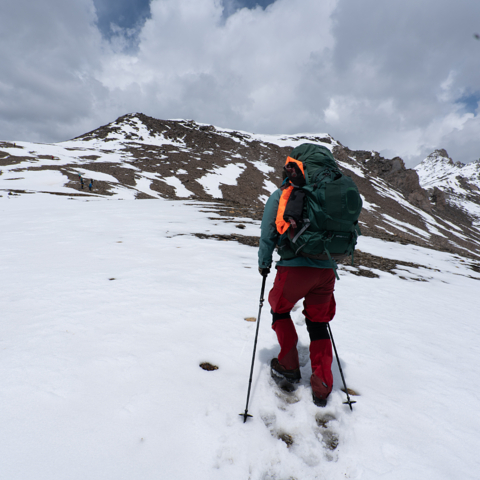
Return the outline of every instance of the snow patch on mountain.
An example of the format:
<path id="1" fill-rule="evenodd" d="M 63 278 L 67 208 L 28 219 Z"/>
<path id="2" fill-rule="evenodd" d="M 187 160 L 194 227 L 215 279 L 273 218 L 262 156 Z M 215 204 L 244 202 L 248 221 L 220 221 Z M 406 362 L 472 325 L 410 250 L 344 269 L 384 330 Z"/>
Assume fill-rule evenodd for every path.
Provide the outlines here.
<path id="1" fill-rule="evenodd" d="M 161 180 L 165 182 L 169 185 L 173 187 L 174 187 L 176 196 L 180 198 L 184 198 L 193 196 L 194 194 L 186 188 L 178 178 L 174 176 L 170 176 L 172 177 L 163 177 Z"/>
<path id="2" fill-rule="evenodd" d="M 221 185 L 236 185 L 238 176 L 245 170 L 246 166 L 240 162 L 236 164 L 230 164 L 224 167 L 215 168 L 213 172 L 207 174 L 200 179 L 199 182 L 203 187 L 206 192 L 215 198 L 223 198 L 223 194 L 220 188 Z"/>
<path id="3" fill-rule="evenodd" d="M 423 237 L 430 238 L 430 234 L 419 228 L 413 226 L 409 224 L 398 220 L 386 214 L 382 214 L 382 216 L 386 221 L 388 223 L 405 232 L 412 234 L 416 234 Z"/>
<path id="4" fill-rule="evenodd" d="M 343 162 L 339 160 L 337 160 L 337 164 L 342 167 L 351 171 L 361 178 L 365 178 L 365 174 L 362 168 L 357 164 L 358 165 L 353 165 L 350 163 Z M 356 159 L 352 158 L 350 159 L 354 162 L 357 163 Z"/>

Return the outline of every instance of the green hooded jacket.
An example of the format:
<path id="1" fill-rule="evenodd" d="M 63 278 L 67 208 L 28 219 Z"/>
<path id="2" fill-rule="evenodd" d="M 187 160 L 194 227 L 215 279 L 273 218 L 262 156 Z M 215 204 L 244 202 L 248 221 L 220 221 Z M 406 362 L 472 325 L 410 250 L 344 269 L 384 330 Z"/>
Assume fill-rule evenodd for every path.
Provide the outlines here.
<path id="1" fill-rule="evenodd" d="M 266 203 L 261 225 L 261 232 L 258 256 L 259 268 L 271 268 L 273 253 L 278 242 L 280 235 L 277 230 L 275 221 L 282 190 L 278 188 L 270 197 Z M 308 174 L 320 167 L 327 166 L 338 169 L 338 167 L 331 152 L 325 147 L 312 144 L 303 144 L 291 151 L 291 157 L 302 162 L 305 168 L 308 183 Z M 277 262 L 278 266 L 304 267 L 327 268 L 332 268 L 332 263 L 328 260 L 319 260 L 298 256 L 287 260 L 283 259 Z"/>

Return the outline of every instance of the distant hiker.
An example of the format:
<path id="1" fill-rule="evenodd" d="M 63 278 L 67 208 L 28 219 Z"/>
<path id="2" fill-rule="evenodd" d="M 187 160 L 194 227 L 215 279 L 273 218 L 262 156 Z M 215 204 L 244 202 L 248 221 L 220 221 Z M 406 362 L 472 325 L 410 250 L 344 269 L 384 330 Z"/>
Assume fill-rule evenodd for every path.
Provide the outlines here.
<path id="1" fill-rule="evenodd" d="M 93 180 L 92 178 L 88 186 L 90 192 L 91 191 L 92 191 L 93 184 Z"/>
<path id="2" fill-rule="evenodd" d="M 79 175 L 80 185 L 81 183 L 81 189 L 84 189 L 84 181 L 81 175 Z"/>
<path id="3" fill-rule="evenodd" d="M 342 175 L 330 151 L 325 147 L 312 144 L 303 144 L 292 151 L 285 164 L 283 185 L 271 195 L 266 204 L 262 220 L 259 253 L 259 271 L 262 276 L 269 275 L 273 252 L 276 247 L 281 258 L 276 265 L 277 272 L 273 287 L 268 297 L 273 317 L 272 327 L 276 334 L 280 347 L 279 356 L 271 360 L 271 376 L 278 383 L 299 383 L 301 376 L 297 347 L 298 337 L 290 313 L 297 302 L 303 298 L 306 325 L 310 338 L 310 356 L 312 372 L 310 379 L 313 401 L 318 406 L 325 406 L 333 385 L 332 364 L 332 346 L 327 325 L 334 317 L 336 310 L 334 291 L 337 265 L 334 258 L 342 258 L 353 253 L 358 232 L 357 221 L 361 208 L 361 201 L 358 191 L 350 178 Z M 330 224 L 329 231 L 319 228 L 321 216 L 324 223 Z M 320 194 L 325 196 L 323 203 L 316 198 Z M 343 206 L 346 202 L 349 209 L 346 214 Z M 326 212 L 322 211 L 321 204 L 328 207 Z M 332 230 L 346 230 L 346 233 Z"/>

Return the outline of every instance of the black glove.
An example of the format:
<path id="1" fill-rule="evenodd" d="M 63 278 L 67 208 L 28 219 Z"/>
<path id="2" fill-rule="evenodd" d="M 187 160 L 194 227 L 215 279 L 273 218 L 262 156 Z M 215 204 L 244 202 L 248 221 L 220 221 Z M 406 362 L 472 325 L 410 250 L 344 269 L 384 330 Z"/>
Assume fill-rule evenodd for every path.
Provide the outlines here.
<path id="1" fill-rule="evenodd" d="M 258 269 L 260 274 L 262 274 L 260 275 L 267 277 L 270 272 L 270 268 L 263 268 L 259 267 Z"/>

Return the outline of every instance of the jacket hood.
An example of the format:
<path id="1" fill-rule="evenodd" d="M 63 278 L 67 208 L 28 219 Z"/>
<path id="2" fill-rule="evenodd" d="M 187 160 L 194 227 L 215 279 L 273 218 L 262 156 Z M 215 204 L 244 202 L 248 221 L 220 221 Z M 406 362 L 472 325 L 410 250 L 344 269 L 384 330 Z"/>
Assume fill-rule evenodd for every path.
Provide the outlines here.
<path id="1" fill-rule="evenodd" d="M 333 169 L 338 169 L 338 166 L 330 150 L 323 146 L 307 143 L 305 143 L 292 150 L 290 157 L 291 157 L 302 162 L 307 171 L 312 172 L 320 167 L 329 167 Z"/>

